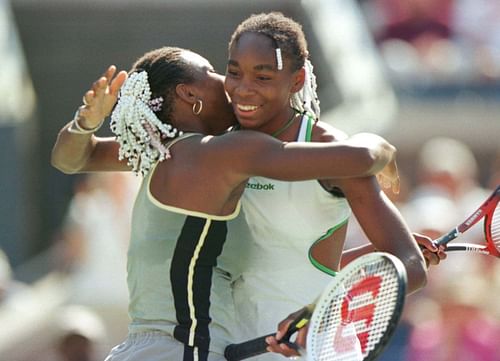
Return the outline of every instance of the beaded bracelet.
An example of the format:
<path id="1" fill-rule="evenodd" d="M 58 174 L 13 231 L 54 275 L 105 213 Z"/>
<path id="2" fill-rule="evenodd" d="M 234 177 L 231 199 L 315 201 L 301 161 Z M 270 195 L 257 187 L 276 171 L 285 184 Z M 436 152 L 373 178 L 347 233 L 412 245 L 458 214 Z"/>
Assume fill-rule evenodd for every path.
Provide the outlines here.
<path id="1" fill-rule="evenodd" d="M 79 111 L 78 109 L 75 113 L 73 120 L 72 120 L 68 129 L 67 128 L 68 132 L 75 134 L 89 134 L 94 133 L 99 130 L 104 122 L 104 120 L 99 124 L 95 127 L 91 129 L 86 129 L 81 126 L 78 121 L 79 115 Z"/>

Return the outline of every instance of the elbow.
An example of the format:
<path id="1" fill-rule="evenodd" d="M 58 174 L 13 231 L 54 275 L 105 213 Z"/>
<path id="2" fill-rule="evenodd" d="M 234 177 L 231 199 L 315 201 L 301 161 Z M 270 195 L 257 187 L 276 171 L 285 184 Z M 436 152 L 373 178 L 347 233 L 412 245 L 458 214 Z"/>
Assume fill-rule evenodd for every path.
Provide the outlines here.
<path id="1" fill-rule="evenodd" d="M 374 149 L 369 147 L 365 149 L 365 161 L 366 171 L 365 176 L 371 176 L 376 174 L 380 172 L 391 162 L 395 162 L 397 150 L 395 147 L 388 143 L 384 143 L 378 148 Z"/>
<path id="2" fill-rule="evenodd" d="M 410 294 L 415 292 L 425 287 L 427 283 L 427 268 L 425 260 L 423 256 L 415 256 L 405 262 L 408 278 L 408 288 L 407 293 Z"/>
<path id="3" fill-rule="evenodd" d="M 65 174 L 69 175 L 78 173 L 80 171 L 76 167 L 72 166 L 66 162 L 54 152 L 52 152 L 50 162 L 53 167 Z"/>
<path id="4" fill-rule="evenodd" d="M 360 167 L 360 176 L 370 176 L 374 175 L 382 170 L 386 163 L 386 161 L 381 158 L 381 154 L 373 149 L 368 147 L 360 149 L 361 153 L 360 160 L 358 164 Z"/>

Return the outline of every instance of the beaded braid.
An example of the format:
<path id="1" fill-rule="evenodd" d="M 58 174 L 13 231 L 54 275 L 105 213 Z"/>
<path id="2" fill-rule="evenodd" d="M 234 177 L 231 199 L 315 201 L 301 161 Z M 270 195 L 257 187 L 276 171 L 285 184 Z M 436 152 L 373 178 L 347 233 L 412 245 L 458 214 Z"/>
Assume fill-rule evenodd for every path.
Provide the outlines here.
<path id="1" fill-rule="evenodd" d="M 182 133 L 170 124 L 161 122 L 155 113 L 161 110 L 162 97 L 151 99 L 151 92 L 146 71 L 139 71 L 131 74 L 124 84 L 120 92 L 118 103 L 112 113 L 110 127 L 120 145 L 119 154 L 119 160 L 127 159 L 127 163 L 136 174 L 146 175 L 155 163 L 170 158 L 170 152 L 163 142 L 166 138 L 174 138 Z"/>
<path id="2" fill-rule="evenodd" d="M 303 114 L 311 114 L 317 122 L 320 117 L 320 102 L 317 93 L 317 88 L 316 77 L 313 71 L 313 67 L 309 59 L 306 59 L 304 64 L 305 72 L 305 81 L 302 89 L 294 94 L 291 99 L 291 104 L 292 108 L 296 109 Z"/>
<path id="3" fill-rule="evenodd" d="M 229 49 L 239 40 L 242 34 L 250 32 L 261 34 L 270 38 L 273 42 L 276 49 L 276 58 L 278 71 L 282 66 L 282 57 L 287 57 L 291 62 L 293 72 L 305 66 L 306 75 L 304 85 L 302 89 L 291 97 L 290 102 L 291 107 L 304 114 L 307 113 L 313 116 L 316 121 L 319 120 L 320 112 L 319 99 L 317 93 L 317 87 L 316 78 L 313 72 L 313 67 L 308 58 L 307 42 L 301 25 L 292 19 L 279 12 L 273 12 L 256 14 L 252 15 L 240 24 L 232 35 L 229 45 Z"/>

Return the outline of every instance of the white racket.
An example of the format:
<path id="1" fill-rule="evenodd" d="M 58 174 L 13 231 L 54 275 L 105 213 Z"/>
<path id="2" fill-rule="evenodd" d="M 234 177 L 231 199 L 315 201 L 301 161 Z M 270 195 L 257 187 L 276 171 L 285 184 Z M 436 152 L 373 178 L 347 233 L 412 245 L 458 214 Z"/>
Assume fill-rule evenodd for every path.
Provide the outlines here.
<path id="1" fill-rule="evenodd" d="M 391 337 L 398 323 L 404 304 L 407 280 L 405 268 L 401 261 L 396 257 L 384 252 L 375 252 L 360 257 L 348 264 L 333 278 L 315 304 L 305 308 L 301 315 L 294 321 L 281 341 L 290 343 L 290 336 L 309 323 L 306 352 L 308 361 L 356 361 L 373 360 L 384 349 Z M 241 360 L 267 352 L 266 336 L 261 337 L 238 344 L 233 344 L 226 347 L 225 356 L 228 361 Z"/>

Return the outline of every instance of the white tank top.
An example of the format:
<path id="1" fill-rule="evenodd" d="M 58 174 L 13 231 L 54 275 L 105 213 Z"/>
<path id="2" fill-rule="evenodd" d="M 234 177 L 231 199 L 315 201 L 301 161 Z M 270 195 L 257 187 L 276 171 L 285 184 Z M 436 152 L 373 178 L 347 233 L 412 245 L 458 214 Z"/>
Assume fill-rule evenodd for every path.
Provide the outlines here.
<path id="1" fill-rule="evenodd" d="M 238 218 L 228 223 L 228 238 L 221 260 L 224 268 L 230 271 L 234 277 L 240 276 L 234 283 L 235 304 L 242 332 L 241 339 L 274 332 L 279 322 L 290 313 L 310 302 L 319 294 L 334 272 L 327 269 L 317 270 L 322 267 L 309 256 L 309 250 L 315 242 L 347 222 L 351 212 L 345 198 L 335 196 L 326 191 L 317 180 L 294 182 L 279 181 L 262 177 L 254 177 L 249 180 L 241 202 L 242 208 Z M 310 141 L 311 137 L 313 121 L 309 116 L 303 116 L 297 141 Z M 270 354 L 262 359 L 273 359 Z"/>

